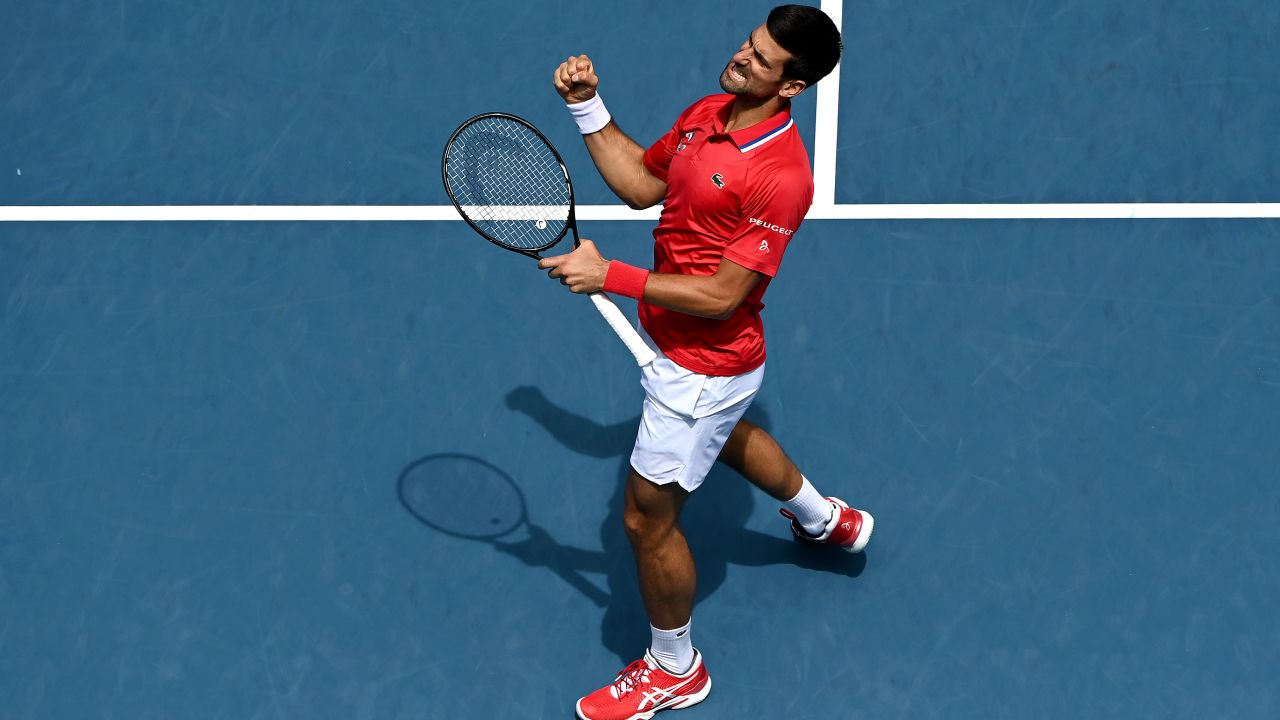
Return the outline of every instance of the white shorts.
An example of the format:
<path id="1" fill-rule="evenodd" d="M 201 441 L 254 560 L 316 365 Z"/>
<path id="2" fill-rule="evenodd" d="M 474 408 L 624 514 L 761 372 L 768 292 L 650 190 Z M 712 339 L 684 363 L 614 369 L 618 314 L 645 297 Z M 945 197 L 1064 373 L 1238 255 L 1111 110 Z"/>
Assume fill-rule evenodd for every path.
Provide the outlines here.
<path id="1" fill-rule="evenodd" d="M 640 334 L 657 354 L 657 359 L 642 369 L 641 383 L 645 391 L 642 416 L 630 463 L 637 473 L 658 485 L 675 482 L 688 491 L 696 489 L 707 475 L 735 426 L 753 401 L 763 378 L 764 366 L 737 376 L 707 376 L 687 370 L 667 358 L 641 328 Z"/>

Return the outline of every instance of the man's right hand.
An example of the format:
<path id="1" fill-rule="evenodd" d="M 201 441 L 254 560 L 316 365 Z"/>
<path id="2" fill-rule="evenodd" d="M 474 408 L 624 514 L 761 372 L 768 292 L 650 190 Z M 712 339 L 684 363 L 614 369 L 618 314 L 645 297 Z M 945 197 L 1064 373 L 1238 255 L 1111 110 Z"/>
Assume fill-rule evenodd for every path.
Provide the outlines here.
<path id="1" fill-rule="evenodd" d="M 587 101 L 595 97 L 599 79 L 595 72 L 591 60 L 585 55 L 571 56 L 556 69 L 553 78 L 554 85 L 567 104 L 575 104 Z"/>

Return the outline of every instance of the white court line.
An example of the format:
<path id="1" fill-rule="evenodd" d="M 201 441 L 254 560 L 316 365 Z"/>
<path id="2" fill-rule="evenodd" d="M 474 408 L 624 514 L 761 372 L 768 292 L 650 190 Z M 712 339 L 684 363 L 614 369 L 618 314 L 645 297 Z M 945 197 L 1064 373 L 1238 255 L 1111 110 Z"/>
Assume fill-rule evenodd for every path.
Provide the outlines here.
<path id="1" fill-rule="evenodd" d="M 806 217 L 810 219 L 845 220 L 1057 220 L 1082 219 L 1086 220 L 1109 219 L 1261 219 L 1280 218 L 1280 203 L 1087 203 L 1041 204 L 917 204 L 835 205 L 824 208 L 814 207 Z"/>
<path id="2" fill-rule="evenodd" d="M 831 73 L 816 85 L 816 112 L 814 138 L 814 192 L 813 207 L 820 210 L 835 207 L 835 190 L 838 122 L 839 114 L 840 66 L 842 62 L 837 64 Z M 834 22 L 837 28 L 842 31 L 842 20 L 843 0 L 822 0 L 821 8 Z"/>
<path id="3" fill-rule="evenodd" d="M 808 220 L 1049 220 L 1092 219 L 1280 219 L 1280 203 L 1081 203 L 1077 204 L 895 204 L 814 206 L 807 215 Z M 398 222 L 457 221 L 461 219 L 452 206 L 372 206 L 338 205 L 306 206 L 213 205 L 207 206 L 0 206 L 0 222 Z M 579 221 L 656 221 L 660 213 L 659 207 L 637 212 L 621 205 L 587 205 L 576 208 Z"/>
<path id="4" fill-rule="evenodd" d="M 1280 219 L 1280 203 L 1088 203 L 1066 204 L 835 204 L 835 195 L 840 65 L 817 86 L 814 149 L 814 203 L 806 218 L 812 220 L 1043 220 L 1068 219 Z M 456 221 L 461 219 L 452 206 L 356 206 L 352 205 L 286 206 L 227 205 L 215 206 L 74 206 L 0 206 L 0 222 L 382 222 Z M 636 212 L 623 205 L 586 205 L 576 207 L 578 219 L 586 221 L 656 221 L 660 215 L 660 207 Z M 843 0 L 821 0 L 821 7 L 842 29 Z"/>

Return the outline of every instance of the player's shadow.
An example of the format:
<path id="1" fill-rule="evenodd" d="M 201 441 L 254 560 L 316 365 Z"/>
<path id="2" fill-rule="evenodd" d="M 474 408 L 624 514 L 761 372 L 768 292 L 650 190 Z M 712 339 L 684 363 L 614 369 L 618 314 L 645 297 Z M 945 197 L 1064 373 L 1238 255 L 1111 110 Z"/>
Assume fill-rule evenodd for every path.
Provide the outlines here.
<path id="1" fill-rule="evenodd" d="M 569 450 L 592 457 L 621 459 L 613 480 L 615 489 L 603 515 L 600 532 L 602 553 L 560 546 L 548 534 L 528 544 L 498 545 L 500 549 L 534 566 L 548 566 L 559 574 L 570 568 L 583 572 L 604 572 L 608 586 L 606 610 L 602 630 L 602 643 L 625 663 L 649 643 L 648 621 L 639 596 L 633 557 L 623 529 L 624 485 L 629 472 L 629 458 L 639 418 L 611 425 L 601 424 L 555 405 L 536 387 L 519 387 L 506 395 L 507 406 L 532 418 Z M 797 544 L 790 538 L 785 521 L 779 516 L 775 533 L 758 532 L 745 526 L 753 511 L 756 496 L 776 504 L 730 468 L 718 463 L 684 508 L 681 524 L 696 559 L 698 575 L 697 598 L 699 602 L 715 593 L 726 580 L 728 564 L 747 566 L 790 565 L 852 577 L 858 576 L 865 566 L 865 556 Z M 768 430 L 769 418 L 762 408 L 754 407 L 746 413 L 749 420 Z"/>

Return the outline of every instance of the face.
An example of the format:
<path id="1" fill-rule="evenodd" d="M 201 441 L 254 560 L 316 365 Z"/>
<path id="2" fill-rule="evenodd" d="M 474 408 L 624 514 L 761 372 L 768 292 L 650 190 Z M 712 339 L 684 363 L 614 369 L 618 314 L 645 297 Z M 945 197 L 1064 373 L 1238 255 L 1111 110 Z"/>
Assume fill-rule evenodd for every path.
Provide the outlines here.
<path id="1" fill-rule="evenodd" d="M 754 29 L 731 59 L 720 77 L 720 85 L 725 92 L 735 95 L 765 98 L 780 94 L 789 98 L 803 90 L 805 84 L 797 80 L 783 80 L 782 70 L 791 55 L 773 40 L 764 24 Z"/>

